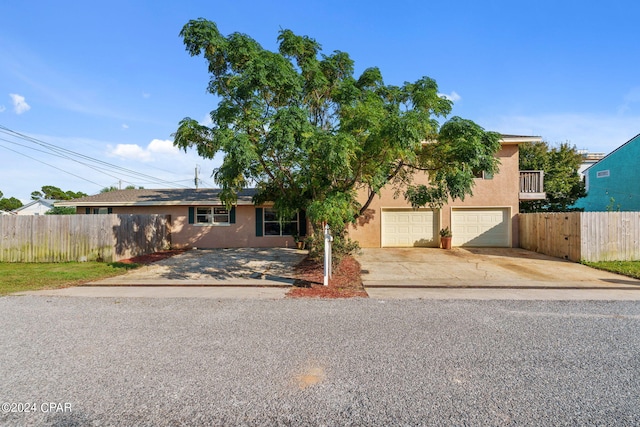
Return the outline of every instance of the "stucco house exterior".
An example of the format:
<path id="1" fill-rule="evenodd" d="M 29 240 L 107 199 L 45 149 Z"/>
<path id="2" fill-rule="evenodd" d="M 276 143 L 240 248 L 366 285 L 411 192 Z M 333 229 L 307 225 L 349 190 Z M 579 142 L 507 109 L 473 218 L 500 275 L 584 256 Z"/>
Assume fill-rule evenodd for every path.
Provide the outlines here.
<path id="1" fill-rule="evenodd" d="M 415 210 L 402 198 L 393 198 L 393 189 L 383 190 L 379 198 L 374 199 L 366 213 L 355 226 L 349 227 L 349 235 L 363 247 L 390 247 L 439 246 L 439 229 L 449 226 L 453 233 L 453 246 L 489 246 L 518 247 L 517 216 L 520 199 L 545 198 L 541 171 L 518 171 L 518 144 L 530 141 L 540 141 L 539 137 L 502 135 L 502 149 L 497 153 L 500 163 L 500 171 L 494 175 L 478 174 L 472 196 L 447 204 L 436 210 L 426 208 Z M 78 214 L 163 214 L 171 216 L 171 238 L 173 247 L 223 248 L 230 247 L 295 247 L 294 234 L 305 236 L 308 224 L 304 212 L 300 212 L 288 221 L 281 223 L 269 205 L 254 206 L 251 198 L 256 192 L 250 188 L 240 193 L 236 205 L 228 211 L 219 199 L 220 189 L 183 189 L 145 190 L 114 191 L 67 201 L 57 202 L 55 206 L 75 206 Z M 416 176 L 416 182 L 427 182 L 427 175 Z"/>
<path id="2" fill-rule="evenodd" d="M 579 199 L 574 206 L 583 209 L 588 212 L 613 210 L 620 211 L 640 211 L 640 133 L 591 166 L 584 171 L 586 193 L 586 197 Z"/>

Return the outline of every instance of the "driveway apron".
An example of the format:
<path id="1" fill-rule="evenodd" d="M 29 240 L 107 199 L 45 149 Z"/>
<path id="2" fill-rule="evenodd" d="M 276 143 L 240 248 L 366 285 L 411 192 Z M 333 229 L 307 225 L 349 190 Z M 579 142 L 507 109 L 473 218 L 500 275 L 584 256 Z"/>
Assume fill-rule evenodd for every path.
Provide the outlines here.
<path id="1" fill-rule="evenodd" d="M 88 283 L 84 286 L 234 286 L 267 287 L 289 287 L 295 282 L 294 267 L 305 258 L 308 252 L 286 248 L 235 248 L 233 249 L 202 249 L 192 250 L 132 271 L 122 275 Z"/>
<path id="2" fill-rule="evenodd" d="M 624 276 L 598 270 L 579 264 L 521 249 L 503 248 L 477 248 L 444 250 L 435 248 L 365 248 L 357 258 L 362 267 L 362 278 L 365 288 L 463 288 L 516 289 L 607 289 L 640 290 L 640 281 Z"/>

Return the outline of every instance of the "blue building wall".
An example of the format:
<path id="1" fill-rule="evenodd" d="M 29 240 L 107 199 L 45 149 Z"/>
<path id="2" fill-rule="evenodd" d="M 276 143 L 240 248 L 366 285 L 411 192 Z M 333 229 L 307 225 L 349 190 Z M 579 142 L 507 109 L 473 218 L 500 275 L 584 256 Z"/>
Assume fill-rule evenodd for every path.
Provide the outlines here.
<path id="1" fill-rule="evenodd" d="M 587 182 L 587 196 L 577 201 L 575 207 L 582 208 L 586 211 L 605 211 L 609 210 L 630 211 L 640 211 L 640 134 L 639 134 L 618 148 L 585 171 Z"/>

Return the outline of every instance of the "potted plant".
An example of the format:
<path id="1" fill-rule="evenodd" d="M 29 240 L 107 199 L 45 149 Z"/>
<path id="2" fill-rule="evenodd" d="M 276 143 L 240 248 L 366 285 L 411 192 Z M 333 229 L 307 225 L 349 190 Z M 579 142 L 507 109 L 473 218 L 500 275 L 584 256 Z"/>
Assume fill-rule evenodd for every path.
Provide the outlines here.
<path id="1" fill-rule="evenodd" d="M 294 232 L 293 235 L 294 240 L 296 244 L 297 249 L 301 250 L 304 249 L 305 245 L 305 242 L 303 238 L 301 238 L 297 232 Z"/>
<path id="2" fill-rule="evenodd" d="M 451 246 L 452 234 L 449 228 L 450 227 L 447 227 L 440 230 L 440 235 L 441 247 L 444 249 L 451 249 Z"/>

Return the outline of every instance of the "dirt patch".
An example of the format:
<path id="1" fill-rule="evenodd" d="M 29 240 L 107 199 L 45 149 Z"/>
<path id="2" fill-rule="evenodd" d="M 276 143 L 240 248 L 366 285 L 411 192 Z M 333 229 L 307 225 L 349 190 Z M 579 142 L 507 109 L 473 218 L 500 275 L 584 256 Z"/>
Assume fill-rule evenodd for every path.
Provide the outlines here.
<path id="1" fill-rule="evenodd" d="M 136 264 L 147 265 L 164 259 L 169 258 L 175 255 L 183 253 L 187 250 L 183 249 L 176 249 L 174 250 L 170 250 L 157 252 L 150 254 L 138 256 L 127 259 L 120 260 L 119 262 L 125 264 Z"/>
<path id="2" fill-rule="evenodd" d="M 306 258 L 295 267 L 296 280 L 291 290 L 287 293 L 287 297 L 299 298 L 301 297 L 314 298 L 339 298 L 368 297 L 360 278 L 361 267 L 357 260 L 351 256 L 346 256 L 334 270 L 328 287 L 323 285 L 324 270 L 321 262 L 316 261 Z"/>

